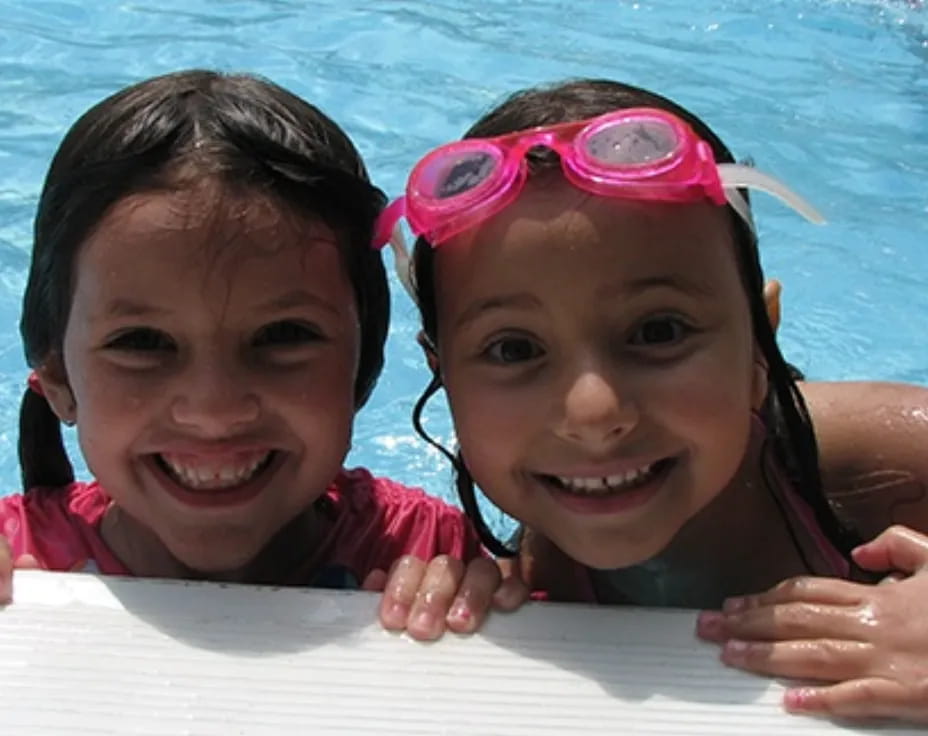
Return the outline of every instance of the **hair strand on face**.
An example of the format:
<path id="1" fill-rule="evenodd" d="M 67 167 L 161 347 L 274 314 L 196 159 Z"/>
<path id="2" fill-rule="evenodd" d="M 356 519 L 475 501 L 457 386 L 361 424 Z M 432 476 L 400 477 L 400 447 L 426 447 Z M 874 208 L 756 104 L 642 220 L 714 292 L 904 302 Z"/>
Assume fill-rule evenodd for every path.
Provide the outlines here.
<path id="1" fill-rule="evenodd" d="M 762 412 L 776 457 L 789 472 L 801 497 L 812 509 L 818 523 L 826 535 L 850 561 L 850 550 L 860 542 L 857 534 L 843 528 L 824 493 L 819 467 L 817 444 L 810 416 L 796 381 L 802 376 L 786 362 L 778 346 L 767 313 L 763 292 L 764 283 L 756 236 L 735 211 L 728 206 L 738 268 L 749 306 L 754 338 L 768 368 L 768 392 Z M 640 107 L 660 108 L 684 120 L 711 147 L 717 163 L 734 163 L 735 159 L 720 139 L 699 118 L 667 98 L 634 86 L 602 79 L 581 79 L 516 92 L 473 125 L 463 138 L 490 138 L 536 127 L 583 120 L 617 110 Z M 424 334 L 434 345 L 438 345 L 438 322 L 435 287 L 435 248 L 422 237 L 415 244 L 412 260 L 413 281 Z M 559 158 L 552 150 L 537 146 L 526 155 L 530 176 L 560 168 Z M 458 488 L 468 494 L 472 484 L 458 482 Z M 467 470 L 462 460 L 453 460 L 460 473 Z M 740 190 L 745 200 L 749 205 L 748 191 Z M 462 496 L 462 504 L 473 505 Z"/>

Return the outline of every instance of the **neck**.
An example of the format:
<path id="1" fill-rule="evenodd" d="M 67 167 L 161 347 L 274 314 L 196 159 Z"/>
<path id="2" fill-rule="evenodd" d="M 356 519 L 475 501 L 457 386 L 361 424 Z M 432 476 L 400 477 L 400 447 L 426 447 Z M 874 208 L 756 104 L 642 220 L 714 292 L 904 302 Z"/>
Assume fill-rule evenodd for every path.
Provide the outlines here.
<path id="1" fill-rule="evenodd" d="M 308 583 L 316 566 L 318 546 L 324 534 L 324 524 L 318 511 L 312 506 L 285 525 L 252 560 L 238 568 L 205 572 L 186 565 L 172 554 L 168 548 L 152 530 L 113 503 L 101 519 L 100 533 L 107 545 L 133 576 L 173 579 L 204 580 L 274 585 L 303 584 Z"/>
<path id="2" fill-rule="evenodd" d="M 728 486 L 682 528 L 667 548 L 654 558 L 633 567 L 593 573 L 594 584 L 601 599 L 623 600 L 640 605 L 677 606 L 691 608 L 717 608 L 726 597 L 760 592 L 791 576 L 829 572 L 818 555 L 810 534 L 794 516 L 784 498 L 787 489 L 774 487 L 778 474 L 764 472 L 764 433 L 755 431 L 740 469 Z"/>

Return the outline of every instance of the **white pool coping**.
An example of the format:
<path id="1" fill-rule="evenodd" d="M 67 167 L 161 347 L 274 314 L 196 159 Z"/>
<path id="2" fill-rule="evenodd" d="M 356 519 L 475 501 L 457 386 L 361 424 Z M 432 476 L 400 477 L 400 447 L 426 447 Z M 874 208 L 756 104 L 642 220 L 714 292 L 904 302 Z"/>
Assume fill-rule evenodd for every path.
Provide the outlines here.
<path id="1" fill-rule="evenodd" d="M 513 615 L 494 615 L 481 634 L 470 637 L 449 636 L 428 646 L 382 630 L 375 622 L 376 596 L 368 593 L 136 580 L 88 575 L 19 571 L 15 578 L 15 602 L 0 611 L 0 733 L 21 735 L 122 734 L 215 736 L 302 734 L 487 734 L 541 736 L 548 734 L 786 734 L 796 736 L 842 733 L 912 734 L 918 728 L 858 728 L 784 714 L 780 707 L 783 685 L 727 669 L 719 663 L 714 648 L 693 638 L 693 612 L 532 603 Z"/>

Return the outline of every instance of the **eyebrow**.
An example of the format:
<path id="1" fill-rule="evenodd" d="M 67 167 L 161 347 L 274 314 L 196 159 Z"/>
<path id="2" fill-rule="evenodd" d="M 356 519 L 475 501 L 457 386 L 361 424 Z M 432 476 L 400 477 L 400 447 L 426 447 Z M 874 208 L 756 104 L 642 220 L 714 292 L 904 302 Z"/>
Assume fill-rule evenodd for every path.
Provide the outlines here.
<path id="1" fill-rule="evenodd" d="M 648 276 L 617 284 L 604 286 L 600 291 L 599 297 L 634 294 L 657 288 L 673 289 L 697 297 L 713 296 L 714 292 L 710 287 L 697 281 L 676 276 Z M 527 291 L 490 297 L 476 301 L 468 306 L 455 321 L 454 328 L 459 329 L 474 321 L 486 312 L 501 309 L 516 309 L 525 311 L 542 307 L 542 301 Z"/>
<path id="2" fill-rule="evenodd" d="M 538 298 L 528 292 L 520 292 L 509 294 L 499 295 L 478 300 L 470 304 L 455 320 L 454 327 L 459 329 L 474 321 L 486 312 L 501 309 L 512 309 L 527 310 L 539 308 L 543 305 Z"/>
<path id="3" fill-rule="evenodd" d="M 715 290 L 708 285 L 695 280 L 675 275 L 670 276 L 648 276 L 617 284 L 604 287 L 601 291 L 602 296 L 619 294 L 638 293 L 652 289 L 661 288 L 670 289 L 683 292 L 692 296 L 701 297 L 711 296 L 715 294 Z"/>
<path id="4" fill-rule="evenodd" d="M 296 289 L 259 304 L 258 308 L 263 311 L 280 311 L 290 309 L 295 307 L 314 306 L 325 310 L 336 316 L 341 316 L 341 311 L 329 301 L 310 292 L 302 289 Z"/>
<path id="5" fill-rule="evenodd" d="M 122 298 L 115 298 L 106 303 L 102 314 L 107 317 L 140 317 L 170 314 L 171 310 Z"/>
<path id="6" fill-rule="evenodd" d="M 321 308 L 337 316 L 342 313 L 328 301 L 305 290 L 296 289 L 262 303 L 258 306 L 258 310 L 266 312 L 281 311 L 297 307 L 314 306 Z M 172 313 L 171 309 L 122 298 L 116 298 L 111 300 L 106 304 L 103 312 L 106 317 L 129 317 L 136 318 L 143 317 L 164 316 Z"/>

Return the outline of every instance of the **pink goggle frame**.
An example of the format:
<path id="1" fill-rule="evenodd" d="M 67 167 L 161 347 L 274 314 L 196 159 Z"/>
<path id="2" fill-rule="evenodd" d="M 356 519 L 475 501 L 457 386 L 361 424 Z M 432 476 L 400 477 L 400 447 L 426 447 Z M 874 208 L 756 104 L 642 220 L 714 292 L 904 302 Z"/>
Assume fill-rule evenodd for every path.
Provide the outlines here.
<path id="1" fill-rule="evenodd" d="M 710 146 L 684 121 L 665 110 L 649 108 L 629 108 L 585 120 L 529 129 L 493 138 L 455 141 L 437 148 L 423 158 L 409 176 L 405 195 L 392 202 L 382 213 L 375 228 L 374 247 L 379 248 L 388 242 L 401 249 L 399 234 L 394 233 L 399 219 L 405 216 L 415 236 L 424 236 L 433 247 L 495 215 L 515 200 L 527 179 L 526 152 L 539 145 L 553 149 L 560 157 L 564 175 L 574 186 L 597 195 L 622 199 L 684 203 L 707 199 L 717 205 L 729 204 L 753 228 L 750 208 L 737 189 L 743 187 L 763 190 L 775 196 L 812 222 L 823 223 L 821 215 L 798 195 L 776 179 L 746 165 L 716 163 Z"/>

